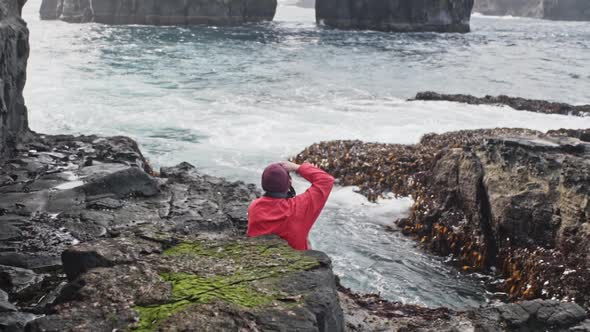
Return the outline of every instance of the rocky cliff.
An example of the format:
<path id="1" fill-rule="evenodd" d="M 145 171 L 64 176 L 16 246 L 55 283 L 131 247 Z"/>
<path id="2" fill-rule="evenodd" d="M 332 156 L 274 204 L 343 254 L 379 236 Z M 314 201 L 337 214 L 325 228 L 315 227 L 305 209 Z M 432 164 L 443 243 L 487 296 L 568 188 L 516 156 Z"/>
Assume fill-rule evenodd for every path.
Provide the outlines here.
<path id="1" fill-rule="evenodd" d="M 400 195 L 411 195 L 415 200 L 410 217 L 398 222 L 402 232 L 414 237 L 426 247 L 443 255 L 453 255 L 465 271 L 495 271 L 504 279 L 499 288 L 514 299 L 552 298 L 574 300 L 586 306 L 590 306 L 590 289 L 586 281 L 590 276 L 590 228 L 590 153 L 589 130 L 556 131 L 547 133 L 518 129 L 496 129 L 459 132 L 425 136 L 419 144 L 410 146 L 346 141 L 327 142 L 311 146 L 295 158 L 309 160 L 318 164 L 333 174 L 343 184 L 359 186 L 361 192 L 371 199 L 390 191 Z"/>
<path id="2" fill-rule="evenodd" d="M 470 17 L 473 4 L 473 0 L 452 0 L 438 1 L 422 0 L 418 1 L 398 0 L 388 0 L 384 1 L 370 0 L 316 0 L 316 18 L 317 22 L 333 27 L 345 29 L 364 29 L 384 31 L 398 31 L 402 32 L 419 31 L 452 32 L 470 32 Z"/>
<path id="3" fill-rule="evenodd" d="M 28 36 L 28 30 L 26 24 L 21 18 L 21 12 L 24 1 L 20 0 L 0 1 L 0 51 L 2 55 L 0 62 L 0 161 L 14 152 L 18 143 L 28 131 L 27 110 L 25 106 L 22 92 L 26 81 L 26 67 L 29 53 Z"/>
<path id="4" fill-rule="evenodd" d="M 473 11 L 487 15 L 504 16 L 508 15 L 512 16 L 516 16 L 540 18 L 556 20 L 572 20 L 581 21 L 590 20 L 590 2 L 583 0 L 476 0 Z"/>
<path id="5" fill-rule="evenodd" d="M 127 1 L 123 0 L 43 0 L 40 11 L 41 19 L 58 19 L 73 23 L 94 22 L 108 24 L 135 24 L 158 25 L 180 25 L 203 24 L 217 25 L 236 24 L 251 22 L 268 21 L 272 20 L 275 14 L 277 4 L 276 0 L 234 0 L 230 1 L 216 0 L 199 1 L 195 0 L 178 0 L 170 1 L 148 0 Z"/>

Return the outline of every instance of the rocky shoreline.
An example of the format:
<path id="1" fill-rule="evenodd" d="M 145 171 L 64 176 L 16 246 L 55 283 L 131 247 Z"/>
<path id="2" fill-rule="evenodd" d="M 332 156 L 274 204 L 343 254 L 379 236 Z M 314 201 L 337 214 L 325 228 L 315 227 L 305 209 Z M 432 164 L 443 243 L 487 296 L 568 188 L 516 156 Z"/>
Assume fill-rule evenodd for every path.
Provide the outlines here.
<path id="1" fill-rule="evenodd" d="M 502 327 L 507 329 L 531 328 L 545 322 L 557 330 L 586 323 L 586 312 L 577 305 L 555 301 L 527 302 L 486 307 L 466 312 L 455 312 L 448 309 L 431 309 L 385 301 L 376 295 L 358 295 L 339 285 L 332 272 L 329 258 L 320 252 L 295 252 L 278 238 L 245 239 L 247 205 L 259 193 L 254 186 L 204 175 L 188 164 L 162 168 L 158 177 L 146 162 L 134 141 L 124 137 L 104 138 L 92 136 L 47 136 L 30 134 L 34 138 L 21 143 L 19 154 L 0 166 L 1 227 L 3 236 L 0 240 L 0 288 L 7 291 L 0 301 L 0 327 L 12 331 L 61 331 L 129 329 L 139 331 L 164 330 L 208 330 L 361 331 L 399 331 L 420 329 L 424 331 L 451 331 L 458 326 L 491 329 Z M 527 319 L 517 318 L 523 310 L 527 311 Z"/>
<path id="2" fill-rule="evenodd" d="M 590 289 L 585 281 L 590 275 L 588 238 L 590 165 L 589 130 L 562 130 L 545 133 L 521 129 L 492 129 L 426 135 L 417 145 L 402 145 L 343 141 L 325 142 L 313 145 L 297 156 L 294 160 L 308 160 L 319 165 L 335 176 L 341 185 L 354 185 L 359 187 L 359 191 L 371 200 L 389 192 L 402 196 L 411 196 L 415 201 L 409 218 L 397 221 L 400 230 L 420 242 L 425 248 L 442 255 L 452 255 L 464 270 L 489 272 L 502 278 L 498 288 L 506 293 L 511 300 L 543 298 L 575 301 L 587 308 L 590 304 Z"/>
<path id="3" fill-rule="evenodd" d="M 459 313 L 443 308 L 431 309 L 385 301 L 376 295 L 358 295 L 339 285 L 327 255 L 316 251 L 296 252 L 278 237 L 246 238 L 247 206 L 260 194 L 255 185 L 204 175 L 187 162 L 153 171 L 134 141 L 126 137 L 43 135 L 29 131 L 23 97 L 28 49 L 28 30 L 20 17 L 23 1 L 0 0 L 0 37 L 3 59 L 0 64 L 3 86 L 0 133 L 0 331 L 268 331 L 454 331 L 458 329 L 496 331 L 521 331 L 543 329 L 558 331 L 590 331 L 590 320 L 585 309 L 572 301 L 536 300 L 487 306 Z M 493 174 L 502 174 L 502 163 L 520 169 L 532 167 L 535 181 L 521 202 L 502 218 L 510 226 L 520 211 L 538 210 L 541 217 L 546 216 L 542 201 L 559 206 L 560 227 L 556 233 L 532 232 L 532 240 L 555 239 L 555 248 L 541 248 L 544 260 L 563 264 L 551 270 L 542 265 L 524 265 L 529 253 L 528 229 L 518 232 L 503 261 L 508 263 L 510 294 L 515 299 L 537 294 L 522 285 L 531 278 L 546 277 L 551 283 L 547 295 L 575 301 L 587 306 L 586 272 L 587 230 L 579 218 L 587 218 L 588 194 L 587 131 L 561 131 L 544 134 L 525 130 L 496 130 L 428 136 L 417 147 L 394 146 L 395 155 L 385 153 L 392 147 L 379 144 L 374 152 L 361 142 L 318 144 L 299 156 L 317 163 L 341 179 L 341 184 L 363 184 L 362 193 L 373 199 L 390 188 L 398 194 L 413 194 L 417 201 L 412 216 L 400 223 L 404 232 L 421 240 L 429 248 L 442 254 L 452 239 L 461 249 L 459 258 L 470 269 L 484 269 L 493 265 L 487 257 L 492 247 L 502 257 L 502 241 L 491 247 L 485 234 L 477 233 L 477 225 L 487 225 L 468 213 L 496 209 L 494 191 L 488 191 L 489 208 L 481 210 L 481 187 L 477 180 L 473 198 L 473 179 L 485 178 L 484 165 L 492 165 Z M 372 168 L 375 160 L 387 160 L 389 168 Z M 466 175 L 464 182 L 448 174 L 456 171 Z M 497 183 L 523 184 L 500 176 Z M 460 217 L 472 224 L 456 224 Z M 539 188 L 553 189 L 545 196 Z M 483 261 L 473 252 L 486 254 Z"/>
<path id="4" fill-rule="evenodd" d="M 517 110 L 527 111 L 541 113 L 580 116 L 590 116 L 590 105 L 572 105 L 564 103 L 550 102 L 542 100 L 537 100 L 506 96 L 505 95 L 495 96 L 475 97 L 475 96 L 460 94 L 441 94 L 434 92 L 428 91 L 418 93 L 413 100 L 432 101 L 447 101 L 477 105 L 505 105 Z"/>
<path id="5" fill-rule="evenodd" d="M 342 316 L 329 258 L 320 252 L 296 252 L 278 238 L 245 239 L 247 205 L 259 194 L 253 185 L 228 181 L 198 173 L 193 166 L 185 163 L 161 170 L 159 177 L 148 175 L 152 172 L 133 140 L 121 137 L 107 138 L 40 135 L 22 144 L 20 153 L 0 167 L 0 225 L 2 229 L 0 243 L 0 286 L 9 296 L 1 300 L 0 326 L 10 331 L 61 331 L 130 329 L 140 331 L 161 329 L 217 330 L 245 328 L 289 330 L 341 330 Z M 217 312 L 218 320 L 209 320 L 210 312 Z M 297 318 L 287 318 L 294 313 Z"/>

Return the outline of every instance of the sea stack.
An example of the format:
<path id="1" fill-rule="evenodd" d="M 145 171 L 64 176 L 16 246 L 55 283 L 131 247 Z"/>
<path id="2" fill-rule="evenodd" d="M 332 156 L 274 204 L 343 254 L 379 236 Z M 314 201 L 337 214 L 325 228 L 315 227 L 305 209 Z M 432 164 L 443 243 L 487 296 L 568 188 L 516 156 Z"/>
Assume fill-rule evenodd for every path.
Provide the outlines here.
<path id="1" fill-rule="evenodd" d="M 543 0 L 544 18 L 554 20 L 562 20 L 585 21 L 590 20 L 590 1 L 586 0 Z"/>
<path id="2" fill-rule="evenodd" d="M 1 75 L 0 88 L 0 161 L 15 151 L 17 145 L 23 138 L 28 131 L 27 110 L 24 103 L 23 90 L 26 80 L 26 68 L 29 52 L 28 35 L 29 33 L 26 24 L 21 18 L 21 12 L 23 1 L 13 0 L 0 2 L 0 42 L 1 48 L 0 71 Z"/>
<path id="3" fill-rule="evenodd" d="M 398 32 L 419 32 L 423 31 L 446 32 L 459 32 L 464 33 L 470 31 L 470 18 L 474 0 L 447 0 L 441 1 L 419 0 L 316 0 L 316 21 L 327 26 L 344 29 L 362 29 Z"/>
<path id="4" fill-rule="evenodd" d="M 235 0 L 231 1 L 215 0 L 200 1 L 194 0 L 169 0 L 165 1 L 151 0 L 138 0 L 134 1 L 118 0 L 43 0 L 40 11 L 40 17 L 47 20 L 56 19 L 73 23 L 79 23 L 92 22 L 108 24 L 134 24 L 157 25 L 191 25 L 196 24 L 225 25 L 240 24 L 250 22 L 271 21 L 276 13 L 277 0 Z"/>
<path id="5" fill-rule="evenodd" d="M 590 20 L 590 1 L 584 0 L 475 0 L 474 11 L 485 15 L 504 16 L 514 16 L 538 18 L 544 19 L 559 20 L 585 21 Z"/>

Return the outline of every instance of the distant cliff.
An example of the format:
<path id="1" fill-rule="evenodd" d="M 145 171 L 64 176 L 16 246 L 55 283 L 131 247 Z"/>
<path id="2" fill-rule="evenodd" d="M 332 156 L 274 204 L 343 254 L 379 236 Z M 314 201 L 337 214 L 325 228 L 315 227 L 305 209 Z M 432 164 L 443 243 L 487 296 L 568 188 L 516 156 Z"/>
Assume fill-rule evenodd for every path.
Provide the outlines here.
<path id="1" fill-rule="evenodd" d="M 273 19 L 277 4 L 276 0 L 235 0 L 231 1 L 217 0 L 200 1 L 196 0 L 170 0 L 166 1 L 152 0 L 138 0 L 134 1 L 118 0 L 43 0 L 40 10 L 40 17 L 47 20 L 56 19 L 74 23 L 94 22 L 108 24 L 128 24 L 171 25 L 209 24 L 214 25 L 237 24 L 248 22 L 268 21 Z"/>
<path id="2" fill-rule="evenodd" d="M 0 55 L 0 74 L 1 78 L 0 85 L 0 160 L 13 152 L 18 142 L 28 130 L 27 111 L 22 94 L 26 79 L 26 68 L 29 52 L 28 37 L 29 33 L 25 23 L 21 18 L 21 11 L 24 1 L 13 0 L 0 2 Z"/>
<path id="3" fill-rule="evenodd" d="M 590 0 L 543 0 L 544 14 L 544 18 L 555 20 L 567 20 L 586 21 L 590 20 Z"/>
<path id="4" fill-rule="evenodd" d="M 475 0 L 474 12 L 478 12 L 487 15 L 505 16 L 506 15 L 539 18 L 557 20 L 577 20 L 579 21 L 590 20 L 590 1 L 586 0 Z"/>
<path id="5" fill-rule="evenodd" d="M 332 27 L 347 29 L 365 29 L 383 31 L 398 31 L 402 32 L 421 31 L 450 32 L 470 32 L 470 17 L 473 4 L 473 0 L 455 0 L 441 1 L 419 0 L 386 0 L 382 1 L 370 0 L 316 0 L 316 21 Z"/>

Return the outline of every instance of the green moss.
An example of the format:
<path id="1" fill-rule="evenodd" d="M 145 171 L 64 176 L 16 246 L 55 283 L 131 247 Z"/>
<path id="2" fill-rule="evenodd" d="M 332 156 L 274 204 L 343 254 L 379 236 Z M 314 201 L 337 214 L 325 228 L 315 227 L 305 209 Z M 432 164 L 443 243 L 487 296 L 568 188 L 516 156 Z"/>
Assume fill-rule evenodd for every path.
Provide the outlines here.
<path id="1" fill-rule="evenodd" d="M 172 284 L 172 297 L 169 303 L 134 308 L 140 315 L 140 320 L 133 331 L 147 332 L 155 330 L 159 324 L 173 315 L 186 309 L 193 304 L 202 304 L 217 300 L 248 308 L 258 308 L 263 307 L 282 297 L 280 293 L 270 290 L 263 292 L 255 288 L 254 283 L 263 280 L 268 284 L 274 284 L 289 273 L 310 269 L 319 265 L 316 259 L 306 256 L 302 252 L 298 252 L 283 244 L 272 244 L 268 245 L 252 243 L 210 244 L 202 242 L 180 244 L 165 251 L 162 255 L 173 261 L 191 260 L 197 258 L 214 258 L 217 264 L 221 263 L 231 267 L 234 272 L 227 275 L 218 275 L 206 277 L 190 273 L 162 273 L 160 278 Z"/>
<path id="2" fill-rule="evenodd" d="M 240 280 L 240 276 L 232 277 L 223 277 L 203 278 L 195 275 L 182 273 L 168 273 L 162 275 L 163 279 L 172 283 L 173 289 L 173 301 L 189 301 L 195 303 L 207 303 L 215 299 L 217 299 L 238 305 L 251 308 L 271 303 L 274 297 L 265 295 L 257 292 L 252 288 L 246 280 Z"/>
<path id="3" fill-rule="evenodd" d="M 133 309 L 138 312 L 140 316 L 140 320 L 132 330 L 138 332 L 148 332 L 155 331 L 158 324 L 171 316 L 175 313 L 182 311 L 192 304 L 190 301 L 181 301 L 164 304 L 151 306 L 137 306 Z"/>

